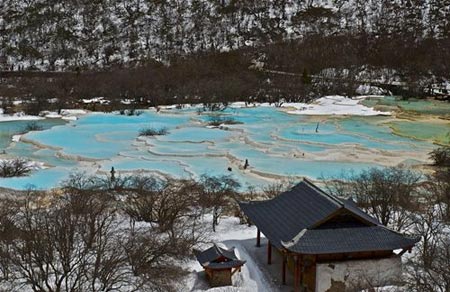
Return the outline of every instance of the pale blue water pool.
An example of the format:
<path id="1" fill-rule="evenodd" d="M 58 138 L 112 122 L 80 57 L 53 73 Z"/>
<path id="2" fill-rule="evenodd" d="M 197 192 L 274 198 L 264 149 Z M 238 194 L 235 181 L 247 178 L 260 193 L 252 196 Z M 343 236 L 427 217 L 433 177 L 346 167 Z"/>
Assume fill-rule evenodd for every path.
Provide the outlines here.
<path id="1" fill-rule="evenodd" d="M 124 158 L 113 162 L 112 161 L 108 162 L 102 164 L 102 170 L 106 172 L 110 171 L 112 167 L 119 171 L 127 173 L 132 171 L 143 172 L 150 172 L 154 171 L 178 178 L 189 178 L 189 173 L 184 170 L 183 166 L 178 162 L 174 160 L 148 160 L 128 158 Z"/>
<path id="2" fill-rule="evenodd" d="M 27 120 L 18 121 L 0 122 L 0 148 L 3 149 L 7 148 L 11 142 L 12 136 L 24 132 L 26 128 L 29 123 L 34 123 L 44 129 L 49 129 L 54 126 L 58 125 L 62 125 L 66 123 L 66 122 L 60 119 L 44 119 L 46 120 L 26 121 Z"/>
<path id="3" fill-rule="evenodd" d="M 191 142 L 195 143 L 208 142 L 212 142 L 217 143 L 225 140 L 231 137 L 233 133 L 229 131 L 225 131 L 218 129 L 213 129 L 198 127 L 194 127 L 190 128 L 185 128 L 177 129 L 170 131 L 169 135 L 159 137 L 159 139 L 163 141 L 184 142 Z"/>
<path id="4" fill-rule="evenodd" d="M 343 151 L 352 155 L 356 146 L 361 151 L 382 150 L 390 155 L 396 155 L 406 151 L 427 151 L 433 148 L 432 144 L 394 135 L 389 127 L 383 124 L 389 119 L 384 117 L 349 117 L 345 118 L 327 117 L 315 118 L 288 114 L 277 108 L 257 107 L 241 109 L 227 109 L 222 112 L 213 114 L 232 118 L 242 123 L 224 126 L 228 129 L 206 128 L 213 115 L 206 113 L 198 114 L 196 108 L 165 110 L 159 113 L 147 111 L 138 116 L 125 116 L 116 114 L 94 113 L 83 116 L 79 120 L 67 123 L 44 120 L 46 130 L 23 135 L 26 142 L 10 143 L 12 129 L 19 129 L 24 123 L 14 122 L 10 124 L 0 123 L 1 137 L 9 137 L 0 140 L 5 145 L 7 156 L 12 157 L 20 156 L 45 163 L 50 168 L 34 172 L 28 177 L 0 179 L 0 186 L 18 189 L 23 189 L 31 185 L 41 189 L 55 187 L 76 169 L 105 175 L 113 167 L 120 173 L 141 172 L 150 173 L 154 172 L 179 178 L 197 178 L 204 174 L 213 175 L 231 175 L 245 187 L 259 187 L 274 181 L 274 179 L 305 176 L 315 179 L 338 176 L 344 171 L 358 172 L 369 167 L 381 166 L 375 163 L 348 159 L 343 155 L 337 158 L 329 153 Z M 140 130 L 147 127 L 168 129 L 168 135 L 149 137 L 138 137 Z M 243 170 L 244 159 L 249 159 L 250 169 Z M 316 133 L 317 122 L 320 127 Z"/>
<path id="5" fill-rule="evenodd" d="M 71 172 L 76 170 L 74 169 L 69 169 L 58 167 L 54 167 L 56 168 L 51 168 L 33 172 L 31 175 L 23 177 L 5 178 L 0 178 L 0 186 L 7 188 L 18 189 L 22 190 L 31 189 L 48 189 L 53 188 L 68 178 Z"/>
<path id="6" fill-rule="evenodd" d="M 162 155 L 181 156 L 179 155 L 187 156 L 200 156 L 203 154 L 209 154 L 213 155 L 223 153 L 212 144 L 212 142 L 195 143 L 191 142 L 179 142 L 163 141 L 155 139 L 148 139 L 147 142 L 153 146 L 147 149 L 153 153 Z"/>

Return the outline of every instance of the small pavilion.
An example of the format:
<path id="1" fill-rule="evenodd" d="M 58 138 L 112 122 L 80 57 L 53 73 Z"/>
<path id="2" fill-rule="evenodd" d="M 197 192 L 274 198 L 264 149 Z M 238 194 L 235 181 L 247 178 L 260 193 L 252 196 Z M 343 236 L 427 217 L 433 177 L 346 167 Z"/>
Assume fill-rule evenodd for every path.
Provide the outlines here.
<path id="1" fill-rule="evenodd" d="M 208 280 L 211 287 L 226 286 L 232 285 L 232 275 L 239 271 L 240 272 L 241 268 L 246 262 L 238 259 L 233 248 L 229 250 L 220 247 L 215 244 L 212 247 L 204 251 L 193 250 L 197 259 L 204 269 Z"/>
<path id="2" fill-rule="evenodd" d="M 342 200 L 323 191 L 305 179 L 290 190 L 282 193 L 273 199 L 262 201 L 239 202 L 242 211 L 257 228 L 256 246 L 260 248 L 262 232 L 267 239 L 267 263 L 272 264 L 272 248 L 282 256 L 281 278 L 284 285 L 286 284 L 286 270 L 287 266 L 294 274 L 294 291 L 342 291 L 338 289 L 324 289 L 319 287 L 339 269 L 346 269 L 348 274 L 354 274 L 350 268 L 357 266 L 361 269 L 373 270 L 379 268 L 381 263 L 386 264 L 388 271 L 392 265 L 389 259 L 396 260 L 401 269 L 400 255 L 409 250 L 418 242 L 419 238 L 412 238 L 389 229 L 357 207 L 353 200 Z M 341 280 L 340 286 L 346 285 L 347 278 Z M 328 269 L 326 273 L 319 274 L 324 270 Z M 398 253 L 393 252 L 400 249 Z M 331 266 L 334 270 L 327 268 Z"/>

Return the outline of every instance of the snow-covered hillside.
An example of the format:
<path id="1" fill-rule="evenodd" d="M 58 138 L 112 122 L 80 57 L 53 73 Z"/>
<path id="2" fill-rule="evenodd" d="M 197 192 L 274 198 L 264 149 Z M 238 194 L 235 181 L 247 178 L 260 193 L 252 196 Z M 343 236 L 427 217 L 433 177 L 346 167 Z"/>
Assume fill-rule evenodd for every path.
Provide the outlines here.
<path id="1" fill-rule="evenodd" d="M 67 1 L 38 0 L 34 1 L 14 0 L 2 0 L 0 4 L 0 69 L 25 69 L 34 68 L 52 70 L 88 66 L 93 67 L 119 62 L 130 62 L 151 58 L 164 60 L 171 54 L 183 54 L 196 51 L 227 50 L 248 46 L 270 43 L 284 39 L 296 39 L 312 33 L 331 35 L 344 33 L 385 35 L 400 33 L 414 38 L 427 36 L 438 38 L 446 36 L 449 32 L 450 6 L 447 0 L 410 1 L 312 0 L 244 1 L 222 0 L 184 0 L 154 1 L 135 0 Z"/>

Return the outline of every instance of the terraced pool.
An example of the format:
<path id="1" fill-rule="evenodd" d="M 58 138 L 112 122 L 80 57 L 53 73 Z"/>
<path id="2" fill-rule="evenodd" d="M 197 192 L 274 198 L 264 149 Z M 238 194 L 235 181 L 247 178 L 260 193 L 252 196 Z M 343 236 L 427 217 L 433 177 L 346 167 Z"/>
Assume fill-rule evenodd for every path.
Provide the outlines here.
<path id="1" fill-rule="evenodd" d="M 390 117 L 353 117 L 292 115 L 281 109 L 272 107 L 230 108 L 218 113 L 199 112 L 195 108 L 176 110 L 149 110 L 138 116 L 125 116 L 117 114 L 92 113 L 66 124 L 60 120 L 44 120 L 46 130 L 24 134 L 19 142 L 10 143 L 14 130 L 0 136 L 0 144 L 6 152 L 5 157 L 20 156 L 45 163 L 49 168 L 38 171 L 27 177 L 0 179 L 0 186 L 23 190 L 31 185 L 40 189 L 55 187 L 75 171 L 108 175 L 112 166 L 120 173 L 142 172 L 181 178 L 194 178 L 206 173 L 210 175 L 231 175 L 241 182 L 243 188 L 253 186 L 259 187 L 279 179 L 305 176 L 315 179 L 340 175 L 344 171 L 357 172 L 370 167 L 393 165 L 410 161 L 425 162 L 429 151 L 435 147 L 431 142 L 396 135 L 390 127 L 401 127 Z M 241 123 L 214 128 L 207 126 L 212 117 L 217 115 L 233 119 Z M 145 127 L 168 128 L 168 135 L 150 137 L 139 137 L 139 131 Z M 445 126 L 432 136 L 445 134 Z M 247 158 L 250 164 L 249 169 L 242 168 Z M 6 132 L 5 127 L 5 123 L 0 123 L 0 131 Z M 8 126 L 20 128 L 18 121 Z"/>

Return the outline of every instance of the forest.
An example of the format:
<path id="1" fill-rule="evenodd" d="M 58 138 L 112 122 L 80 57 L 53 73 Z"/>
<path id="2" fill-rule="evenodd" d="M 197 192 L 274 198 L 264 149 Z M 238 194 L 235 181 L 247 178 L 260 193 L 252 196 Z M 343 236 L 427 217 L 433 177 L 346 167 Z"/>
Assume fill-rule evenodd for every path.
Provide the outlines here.
<path id="1" fill-rule="evenodd" d="M 0 3 L 0 66 L 3 70 L 0 92 L 2 96 L 38 96 L 82 98 L 101 96 L 149 100 L 152 104 L 189 102 L 207 99 L 215 101 L 250 100 L 270 101 L 285 98 L 289 100 L 306 100 L 328 93 L 353 95 L 358 84 L 365 83 L 377 85 L 398 95 L 411 96 L 426 96 L 432 85 L 447 81 L 450 70 L 450 4 L 449 0 L 369 1 L 354 0 L 350 1 L 279 0 L 275 1 L 231 0 L 171 0 L 167 1 L 131 0 L 68 1 L 58 2 L 46 0 L 22 1 L 5 0 Z M 43 71 L 65 73 L 50 75 L 5 74 L 5 71 Z"/>

